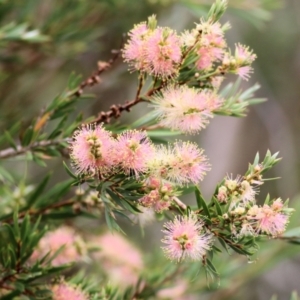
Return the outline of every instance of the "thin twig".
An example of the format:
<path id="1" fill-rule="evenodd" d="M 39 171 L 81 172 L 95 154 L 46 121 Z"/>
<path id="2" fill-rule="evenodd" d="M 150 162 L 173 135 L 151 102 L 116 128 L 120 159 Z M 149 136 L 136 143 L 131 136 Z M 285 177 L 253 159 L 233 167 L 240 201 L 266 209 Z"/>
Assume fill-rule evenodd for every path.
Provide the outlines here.
<path id="1" fill-rule="evenodd" d="M 126 101 L 124 104 L 120 104 L 112 105 L 109 110 L 105 112 L 103 111 L 99 113 L 98 117 L 88 123 L 90 124 L 97 123 L 110 123 L 112 116 L 116 119 L 120 117 L 122 112 L 126 111 L 129 112 L 131 111 L 131 108 L 141 102 L 149 102 L 146 99 L 151 96 L 156 92 L 163 88 L 163 84 L 159 86 L 160 87 L 150 89 L 144 96 L 136 98 L 136 99 L 130 101 Z"/>
<path id="2" fill-rule="evenodd" d="M 58 140 L 46 140 L 34 143 L 30 145 L 25 147 L 21 145 L 17 145 L 16 148 L 16 149 L 12 147 L 0 151 L 0 159 L 5 159 L 7 158 L 16 156 L 21 155 L 29 151 L 32 151 L 36 149 L 37 148 L 42 147 L 55 146 L 60 145 L 63 143 L 68 142 L 69 139 L 67 138 L 68 139 Z"/>
<path id="3" fill-rule="evenodd" d="M 119 50 L 112 50 L 112 53 L 115 55 L 107 62 L 103 61 L 99 61 L 98 63 L 98 67 L 97 71 L 93 72 L 86 80 L 82 81 L 78 88 L 77 89 L 73 94 L 75 97 L 79 97 L 83 92 L 84 88 L 86 88 L 88 86 L 92 86 L 100 82 L 100 75 L 105 71 L 111 68 L 114 63 L 119 57 L 121 51 Z"/>
<path id="4" fill-rule="evenodd" d="M 174 196 L 172 199 L 173 199 L 173 200 L 181 209 L 186 210 L 187 208 L 187 206 L 178 198 Z"/>

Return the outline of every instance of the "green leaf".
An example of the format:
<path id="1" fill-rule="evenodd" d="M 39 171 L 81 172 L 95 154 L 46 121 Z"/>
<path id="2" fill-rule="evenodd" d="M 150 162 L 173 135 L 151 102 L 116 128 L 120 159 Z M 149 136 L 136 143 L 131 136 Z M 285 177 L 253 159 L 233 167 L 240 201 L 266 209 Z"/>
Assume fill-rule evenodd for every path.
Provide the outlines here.
<path id="1" fill-rule="evenodd" d="M 35 207 L 39 208 L 45 206 L 45 205 L 48 206 L 53 203 L 57 202 L 70 190 L 71 186 L 74 181 L 74 179 L 69 179 L 67 180 L 66 180 L 57 184 L 48 191 L 44 193 L 42 197 L 38 197 L 40 198 L 36 201 L 36 203 Z"/>
<path id="2" fill-rule="evenodd" d="M 43 192 L 52 174 L 50 173 L 48 173 L 36 188 L 33 192 L 32 195 L 28 198 L 26 207 L 27 209 L 31 207 L 35 202 L 38 198 Z"/>
<path id="3" fill-rule="evenodd" d="M 68 89 L 71 91 L 78 87 L 79 86 L 81 79 L 82 81 L 82 76 L 80 75 L 78 75 L 74 72 L 72 72 L 69 77 L 67 87 L 68 85 Z"/>
<path id="4" fill-rule="evenodd" d="M 108 189 L 106 191 L 110 196 L 114 202 L 118 205 L 134 214 L 139 213 L 140 213 L 140 209 L 139 211 L 134 205 L 129 202 L 131 201 L 125 201 L 127 200 L 123 198 L 123 199 L 121 198 L 112 191 Z"/>
<path id="5" fill-rule="evenodd" d="M 25 132 L 21 141 L 22 146 L 27 146 L 31 143 L 34 131 L 31 125 Z"/>
<path id="6" fill-rule="evenodd" d="M 200 191 L 198 187 L 195 188 L 195 192 L 198 208 L 203 210 L 204 215 L 206 215 L 209 219 L 211 218 L 209 210 L 205 201 L 202 196 Z"/>
<path id="7" fill-rule="evenodd" d="M 73 173 L 69 168 L 65 162 L 63 160 L 63 165 L 65 169 L 68 174 L 69 175 L 73 178 L 77 180 L 78 179 L 76 175 L 74 174 Z"/>
<path id="8" fill-rule="evenodd" d="M 211 260 L 207 258 L 206 261 L 207 266 L 212 273 L 218 276 L 219 274 L 215 267 L 211 261 Z"/>
<path id="9" fill-rule="evenodd" d="M 121 228 L 119 226 L 116 222 L 114 218 L 113 218 L 109 209 L 105 208 L 105 219 L 110 231 L 114 231 L 115 230 L 119 232 L 122 232 Z"/>
<path id="10" fill-rule="evenodd" d="M 5 169 L 1 166 L 0 167 L 0 180 L 2 181 L 6 181 L 6 180 L 10 182 L 10 183 L 14 183 L 14 180 L 11 174 Z"/>
<path id="11" fill-rule="evenodd" d="M 43 167 L 47 167 L 46 163 L 45 162 L 41 157 L 40 155 L 36 153 L 32 153 L 32 160 L 40 166 Z"/>
<path id="12" fill-rule="evenodd" d="M 219 202 L 216 197 L 213 197 L 213 199 L 216 209 L 218 215 L 222 216 L 223 214 L 222 209 L 219 203 Z"/>
<path id="13" fill-rule="evenodd" d="M 157 114 L 155 111 L 152 111 L 148 113 L 142 117 L 131 124 L 131 128 L 137 128 L 142 126 L 153 121 L 156 118 Z"/>
<path id="14" fill-rule="evenodd" d="M 17 152 L 17 146 L 14 140 L 8 131 L 4 131 L 4 134 L 7 141 Z"/>
<path id="15" fill-rule="evenodd" d="M 65 123 L 67 120 L 68 116 L 66 114 L 57 125 L 55 129 L 51 132 L 47 139 L 50 140 L 55 138 L 61 134 Z"/>
<path id="16" fill-rule="evenodd" d="M 159 130 L 153 130 L 147 131 L 147 135 L 151 138 L 164 137 L 180 135 L 183 133 L 179 131 L 174 131 L 165 129 L 161 129 Z"/>
<path id="17" fill-rule="evenodd" d="M 220 237 L 219 236 L 218 240 L 222 246 L 226 251 L 228 254 L 228 248 L 224 240 Z"/>

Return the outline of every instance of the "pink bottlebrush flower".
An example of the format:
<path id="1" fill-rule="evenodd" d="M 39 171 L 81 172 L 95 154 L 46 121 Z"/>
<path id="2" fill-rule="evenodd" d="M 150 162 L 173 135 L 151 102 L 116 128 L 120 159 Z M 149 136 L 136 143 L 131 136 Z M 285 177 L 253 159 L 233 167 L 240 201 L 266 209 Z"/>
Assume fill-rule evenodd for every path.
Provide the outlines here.
<path id="1" fill-rule="evenodd" d="M 70 148 L 71 148 L 70 156 L 78 174 L 83 173 L 93 173 L 97 170 L 104 170 L 111 166 L 110 153 L 113 145 L 113 141 L 109 132 L 105 130 L 102 126 L 85 126 L 75 132 L 73 138 Z"/>
<path id="2" fill-rule="evenodd" d="M 253 73 L 253 68 L 249 66 L 241 66 L 243 67 L 238 67 L 232 72 L 234 73 L 241 77 L 244 80 L 248 81 L 251 75 L 249 74 Z"/>
<path id="3" fill-rule="evenodd" d="M 153 157 L 155 149 L 150 140 L 147 136 L 146 132 L 134 130 L 129 130 L 122 133 L 118 136 L 115 148 L 114 159 L 114 163 L 120 165 L 127 174 L 133 171 L 137 177 L 139 173 L 146 171 L 147 161 Z"/>
<path id="4" fill-rule="evenodd" d="M 177 66 L 181 59 L 181 46 L 180 39 L 174 31 L 168 28 L 150 28 L 146 23 L 142 23 L 135 26 L 129 33 L 129 40 L 123 51 L 124 60 L 134 67 L 134 69 L 152 74 L 156 76 L 164 77 L 171 76 L 177 72 Z"/>
<path id="5" fill-rule="evenodd" d="M 275 237 L 281 234 L 285 231 L 286 226 L 288 222 L 288 216 L 280 210 L 278 212 L 277 202 L 273 208 L 266 204 L 262 208 L 255 205 L 248 211 L 248 219 L 251 224 L 252 221 L 253 225 L 256 229 L 256 233 L 262 232 Z"/>
<path id="6" fill-rule="evenodd" d="M 126 239 L 121 235 L 117 233 L 105 233 L 105 234 L 93 240 L 93 246 L 101 247 L 99 251 L 94 253 L 95 258 L 100 261 L 102 267 L 109 277 L 112 282 L 119 285 L 124 287 L 127 286 L 134 285 L 138 282 L 139 275 L 144 267 L 142 256 L 139 250 L 135 247 Z"/>
<path id="7" fill-rule="evenodd" d="M 125 47 L 123 51 L 123 57 L 125 61 L 125 62 L 129 62 L 132 67 L 137 70 L 141 70 L 144 71 L 146 65 L 145 58 L 145 41 L 149 36 L 151 33 L 146 23 L 141 23 L 139 24 L 134 26 L 134 27 L 129 33 L 129 40 Z"/>
<path id="8" fill-rule="evenodd" d="M 196 63 L 196 67 L 200 70 L 208 70 L 212 67 L 215 62 L 222 60 L 224 54 L 224 50 L 226 43 L 224 37 L 224 33 L 220 23 L 214 23 L 202 21 L 196 27 L 198 32 L 201 32 L 201 38 L 199 42 L 199 46 L 197 52 L 199 58 Z"/>
<path id="9" fill-rule="evenodd" d="M 253 52 L 252 50 L 249 50 L 249 47 L 239 44 L 236 44 L 235 53 L 235 57 L 234 55 L 237 64 L 242 65 L 248 65 L 252 63 L 256 58 L 257 57 Z"/>
<path id="10" fill-rule="evenodd" d="M 212 235 L 210 234 L 203 233 L 203 224 L 197 220 L 196 215 L 192 214 L 189 216 L 177 216 L 173 221 L 167 222 L 164 226 L 165 229 L 163 231 L 166 235 L 162 242 L 168 245 L 163 247 L 162 248 L 167 257 L 173 260 L 180 260 L 189 257 L 194 260 L 200 260 L 211 247 L 212 239 Z"/>
<path id="11" fill-rule="evenodd" d="M 249 74 L 253 73 L 253 68 L 249 66 L 241 66 L 243 67 L 238 67 L 235 71 L 235 73 L 241 77 L 243 79 L 247 81 L 250 77 L 251 75 Z"/>
<path id="12" fill-rule="evenodd" d="M 172 150 L 173 156 L 168 162 L 169 166 L 169 170 L 167 174 L 167 179 L 173 182 L 180 184 L 185 184 L 192 183 L 196 184 L 203 179 L 206 174 L 206 172 L 210 170 L 210 166 L 207 160 L 206 156 L 203 155 L 203 150 L 201 149 L 195 144 L 188 142 L 175 142 Z"/>
<path id="13" fill-rule="evenodd" d="M 272 210 L 277 211 L 281 211 L 283 209 L 284 205 L 281 198 L 276 199 L 274 202 L 273 202 L 271 206 Z"/>
<path id="14" fill-rule="evenodd" d="M 220 107 L 222 102 L 215 94 L 209 91 L 204 91 L 198 92 L 196 89 L 185 86 L 179 87 L 170 87 L 164 90 L 161 95 L 157 95 L 153 97 L 153 105 L 157 113 L 159 120 L 159 124 L 166 127 L 176 130 L 179 130 L 186 133 L 195 133 L 206 127 L 209 122 L 209 118 L 213 118 L 213 111 Z"/>
<path id="15" fill-rule="evenodd" d="M 145 60 L 147 63 L 147 71 L 151 74 L 156 76 L 163 77 L 171 76 L 177 72 L 177 66 L 181 59 L 181 46 L 179 38 L 175 32 L 168 28 L 156 28 L 146 41 L 145 44 Z"/>
<path id="16" fill-rule="evenodd" d="M 67 283 L 63 282 L 62 283 L 56 284 L 51 287 L 50 288 L 52 292 L 52 299 L 55 300 L 88 300 L 88 297 L 79 287 L 73 286 Z"/>
<path id="17" fill-rule="evenodd" d="M 264 232 L 273 236 L 277 236 L 285 231 L 286 226 L 288 221 L 288 217 L 282 213 L 276 212 L 266 205 L 264 205 L 261 210 L 259 214 L 255 217 L 258 221 L 258 227 L 260 231 Z"/>
<path id="18" fill-rule="evenodd" d="M 155 180 L 159 182 L 159 186 L 153 185 L 153 188 L 159 187 L 162 179 L 166 179 L 169 170 L 169 166 L 168 164 L 169 160 L 173 159 L 174 154 L 172 152 L 170 146 L 168 148 L 162 145 L 160 145 L 155 147 L 155 153 L 154 157 L 147 162 L 148 172 L 149 178 L 155 178 Z"/>
<path id="19" fill-rule="evenodd" d="M 79 235 L 73 229 L 69 227 L 63 226 L 53 231 L 49 232 L 40 240 L 38 245 L 36 249 L 33 253 L 30 260 L 33 262 L 39 259 L 42 259 L 46 254 L 50 252 L 50 257 L 52 256 L 59 250 L 58 255 L 50 262 L 54 266 L 59 266 L 65 264 L 79 261 L 82 257 L 86 250 L 85 245 L 83 241 Z"/>
<path id="20" fill-rule="evenodd" d="M 238 74 L 242 79 L 247 80 L 250 78 L 250 74 L 253 73 L 253 68 L 250 66 L 255 59 L 256 59 L 256 56 L 248 47 L 238 44 L 237 43 L 235 51 L 234 62 L 235 68 L 234 73 Z"/>
<path id="21" fill-rule="evenodd" d="M 226 47 L 226 43 L 224 37 L 224 31 L 220 23 L 218 22 L 212 23 L 209 21 L 200 20 L 202 21 L 198 24 L 197 24 L 196 28 L 198 32 L 201 32 L 201 44 L 205 46 L 214 46 L 219 48 L 223 48 Z M 225 27 L 229 27 L 227 23 Z"/>
<path id="22" fill-rule="evenodd" d="M 197 69 L 202 70 L 209 70 L 212 66 L 214 60 L 209 50 L 211 48 L 205 47 L 203 47 L 199 49 L 197 53 L 199 57 L 200 58 L 196 61 L 196 65 Z"/>
<path id="23" fill-rule="evenodd" d="M 196 62 L 196 65 L 197 69 L 202 70 L 208 70 L 212 67 L 214 62 L 221 60 L 222 60 L 224 54 L 224 50 L 216 47 L 212 47 L 210 46 L 208 47 L 201 47 L 197 52 L 199 58 Z"/>
<path id="24" fill-rule="evenodd" d="M 197 183 L 202 180 L 206 172 L 210 170 L 210 166 L 207 161 L 207 158 L 203 154 L 203 150 L 201 149 L 195 144 L 187 142 L 177 142 L 172 145 L 168 145 L 168 147 L 161 146 L 156 148 L 156 153 L 152 160 L 148 160 L 148 168 L 149 176 L 152 177 L 164 179 L 177 184 L 182 185 L 190 183 Z"/>

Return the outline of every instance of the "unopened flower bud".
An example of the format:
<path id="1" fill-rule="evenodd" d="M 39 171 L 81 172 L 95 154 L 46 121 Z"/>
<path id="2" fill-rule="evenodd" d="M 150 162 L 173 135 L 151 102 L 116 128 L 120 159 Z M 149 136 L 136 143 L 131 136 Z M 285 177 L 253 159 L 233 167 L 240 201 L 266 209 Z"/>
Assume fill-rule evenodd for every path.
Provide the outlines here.
<path id="1" fill-rule="evenodd" d="M 223 219 L 227 220 L 229 217 L 227 213 L 226 213 L 222 215 Z"/>
<path id="2" fill-rule="evenodd" d="M 262 170 L 262 166 L 260 165 L 256 165 L 254 168 L 254 169 L 256 172 L 260 172 Z"/>
<path id="3" fill-rule="evenodd" d="M 161 189 L 161 193 L 167 193 L 169 191 L 168 187 L 164 185 Z"/>
<path id="4" fill-rule="evenodd" d="M 246 209 L 242 207 L 238 207 L 235 209 L 235 213 L 239 215 L 240 215 L 244 214 L 245 210 Z"/>
<path id="5" fill-rule="evenodd" d="M 237 181 L 235 180 L 226 180 L 225 182 L 225 186 L 226 185 L 228 189 L 232 191 L 236 189 L 237 185 Z"/>

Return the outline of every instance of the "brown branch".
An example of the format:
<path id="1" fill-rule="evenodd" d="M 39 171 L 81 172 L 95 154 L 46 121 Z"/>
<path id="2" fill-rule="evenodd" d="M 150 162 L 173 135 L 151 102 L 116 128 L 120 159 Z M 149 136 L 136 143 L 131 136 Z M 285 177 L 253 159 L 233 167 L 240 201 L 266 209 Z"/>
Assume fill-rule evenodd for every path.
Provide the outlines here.
<path id="1" fill-rule="evenodd" d="M 65 139 L 63 140 L 46 140 L 34 143 L 28 146 L 24 147 L 22 145 L 18 145 L 15 149 L 11 147 L 0 151 L 0 159 L 3 159 L 12 157 L 16 156 L 21 155 L 29 151 L 32 151 L 36 149 L 37 148 L 41 147 L 56 146 L 62 144 L 60 143 L 68 142 L 69 139 Z"/>
<path id="2" fill-rule="evenodd" d="M 64 201 L 56 203 L 55 203 L 46 207 L 40 209 L 25 211 L 19 214 L 19 219 L 21 216 L 21 218 L 28 214 L 31 216 L 43 214 L 48 212 L 47 211 L 54 209 L 56 209 L 67 206 L 71 206 L 76 203 L 76 200 L 72 199 L 69 199 Z"/>
<path id="3" fill-rule="evenodd" d="M 131 111 L 131 108 L 141 102 L 148 102 L 145 99 L 151 96 L 156 92 L 163 88 L 163 84 L 162 83 L 159 87 L 150 89 L 144 96 L 140 97 L 136 97 L 136 99 L 129 101 L 127 101 L 123 104 L 115 104 L 111 106 L 109 110 L 105 112 L 103 111 L 99 113 L 98 117 L 93 120 L 87 124 L 98 123 L 110 123 L 112 116 L 116 119 L 120 117 L 122 112 L 126 111 L 129 112 Z"/>
<path id="4" fill-rule="evenodd" d="M 108 61 L 98 61 L 98 67 L 97 71 L 93 72 L 86 80 L 82 81 L 78 88 L 77 89 L 72 95 L 76 96 L 74 97 L 79 97 L 83 92 L 84 88 L 88 86 L 92 86 L 100 82 L 101 82 L 100 78 L 99 76 L 105 71 L 111 68 L 112 66 L 119 57 L 121 52 L 121 49 L 123 45 L 123 40 L 119 49 L 120 50 L 112 50 L 113 57 Z"/>
<path id="5" fill-rule="evenodd" d="M 116 119 L 120 117 L 122 112 L 125 111 L 130 112 L 132 107 L 141 102 L 146 101 L 141 98 L 137 98 L 137 99 L 130 101 L 126 101 L 125 104 L 122 104 L 112 105 L 108 111 L 104 112 L 103 111 L 99 113 L 98 117 L 93 120 L 90 122 L 88 123 L 110 123 L 112 117 L 116 118 Z"/>

